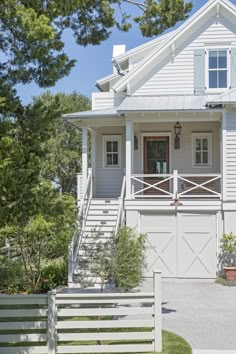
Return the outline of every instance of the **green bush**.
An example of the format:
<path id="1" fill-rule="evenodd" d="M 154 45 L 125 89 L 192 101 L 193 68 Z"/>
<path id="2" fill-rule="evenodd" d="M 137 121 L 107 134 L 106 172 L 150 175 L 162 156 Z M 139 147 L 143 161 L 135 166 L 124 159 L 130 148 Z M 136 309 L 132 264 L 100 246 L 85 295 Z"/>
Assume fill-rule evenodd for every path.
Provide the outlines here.
<path id="1" fill-rule="evenodd" d="M 46 292 L 55 289 L 57 286 L 62 285 L 67 285 L 67 262 L 63 259 L 58 260 L 52 261 L 43 268 L 41 275 L 41 279 L 39 285 L 39 290 L 42 292 Z"/>
<path id="2" fill-rule="evenodd" d="M 139 285 L 142 277 L 144 267 L 145 247 L 145 234 L 139 234 L 133 229 L 126 226 L 122 226 L 119 230 L 117 234 L 114 238 L 114 254 L 113 267 L 114 279 L 116 283 L 117 287 L 122 288 L 126 290 L 131 289 Z"/>

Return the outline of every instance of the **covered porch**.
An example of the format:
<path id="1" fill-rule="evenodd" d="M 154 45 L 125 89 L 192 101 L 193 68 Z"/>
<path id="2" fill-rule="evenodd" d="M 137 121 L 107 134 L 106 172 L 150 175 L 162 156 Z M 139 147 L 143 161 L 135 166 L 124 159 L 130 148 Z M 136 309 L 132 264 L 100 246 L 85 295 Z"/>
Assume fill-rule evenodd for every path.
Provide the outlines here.
<path id="1" fill-rule="evenodd" d="M 120 115 L 115 118 L 105 119 L 96 122 L 87 120 L 87 124 L 82 127 L 82 172 L 79 176 L 80 196 L 85 187 L 88 174 L 88 129 L 91 133 L 91 161 L 93 188 L 93 198 L 116 198 L 120 197 L 124 175 L 125 177 L 125 200 L 147 199 L 167 200 L 196 199 L 200 200 L 207 199 L 222 200 L 221 147 L 221 112 L 210 112 L 183 112 L 141 113 Z"/>

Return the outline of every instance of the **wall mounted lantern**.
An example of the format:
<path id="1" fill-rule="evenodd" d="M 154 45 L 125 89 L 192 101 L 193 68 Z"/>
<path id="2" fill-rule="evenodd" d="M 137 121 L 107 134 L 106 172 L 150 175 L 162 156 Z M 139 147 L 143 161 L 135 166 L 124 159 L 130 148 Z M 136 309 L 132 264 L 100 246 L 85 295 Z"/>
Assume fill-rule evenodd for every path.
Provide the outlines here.
<path id="1" fill-rule="evenodd" d="M 174 127 L 175 139 L 175 149 L 180 149 L 180 136 L 182 127 L 181 126 L 179 122 L 177 122 Z"/>

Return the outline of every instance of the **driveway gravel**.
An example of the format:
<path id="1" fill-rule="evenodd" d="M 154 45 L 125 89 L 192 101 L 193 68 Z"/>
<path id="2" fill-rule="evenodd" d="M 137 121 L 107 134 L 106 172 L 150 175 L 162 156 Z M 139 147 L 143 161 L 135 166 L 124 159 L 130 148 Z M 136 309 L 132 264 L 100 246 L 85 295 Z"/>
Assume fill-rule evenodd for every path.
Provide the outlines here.
<path id="1" fill-rule="evenodd" d="M 236 354 L 236 287 L 228 287 L 215 284 L 211 282 L 207 282 L 176 280 L 171 281 L 163 280 L 162 289 L 163 328 L 173 332 L 185 338 L 194 349 L 199 350 L 192 353 L 197 354 L 221 354 L 225 353 L 230 354 Z M 142 291 L 152 291 L 152 279 L 146 279 L 141 286 Z"/>

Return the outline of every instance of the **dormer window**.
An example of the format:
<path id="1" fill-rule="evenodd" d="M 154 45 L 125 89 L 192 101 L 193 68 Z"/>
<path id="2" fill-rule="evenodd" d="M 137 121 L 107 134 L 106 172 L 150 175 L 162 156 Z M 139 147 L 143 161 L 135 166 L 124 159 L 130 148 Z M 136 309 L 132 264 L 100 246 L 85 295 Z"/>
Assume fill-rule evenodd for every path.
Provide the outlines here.
<path id="1" fill-rule="evenodd" d="M 228 50 L 226 49 L 213 49 L 208 51 L 208 89 L 221 89 L 229 87 L 228 82 Z"/>

